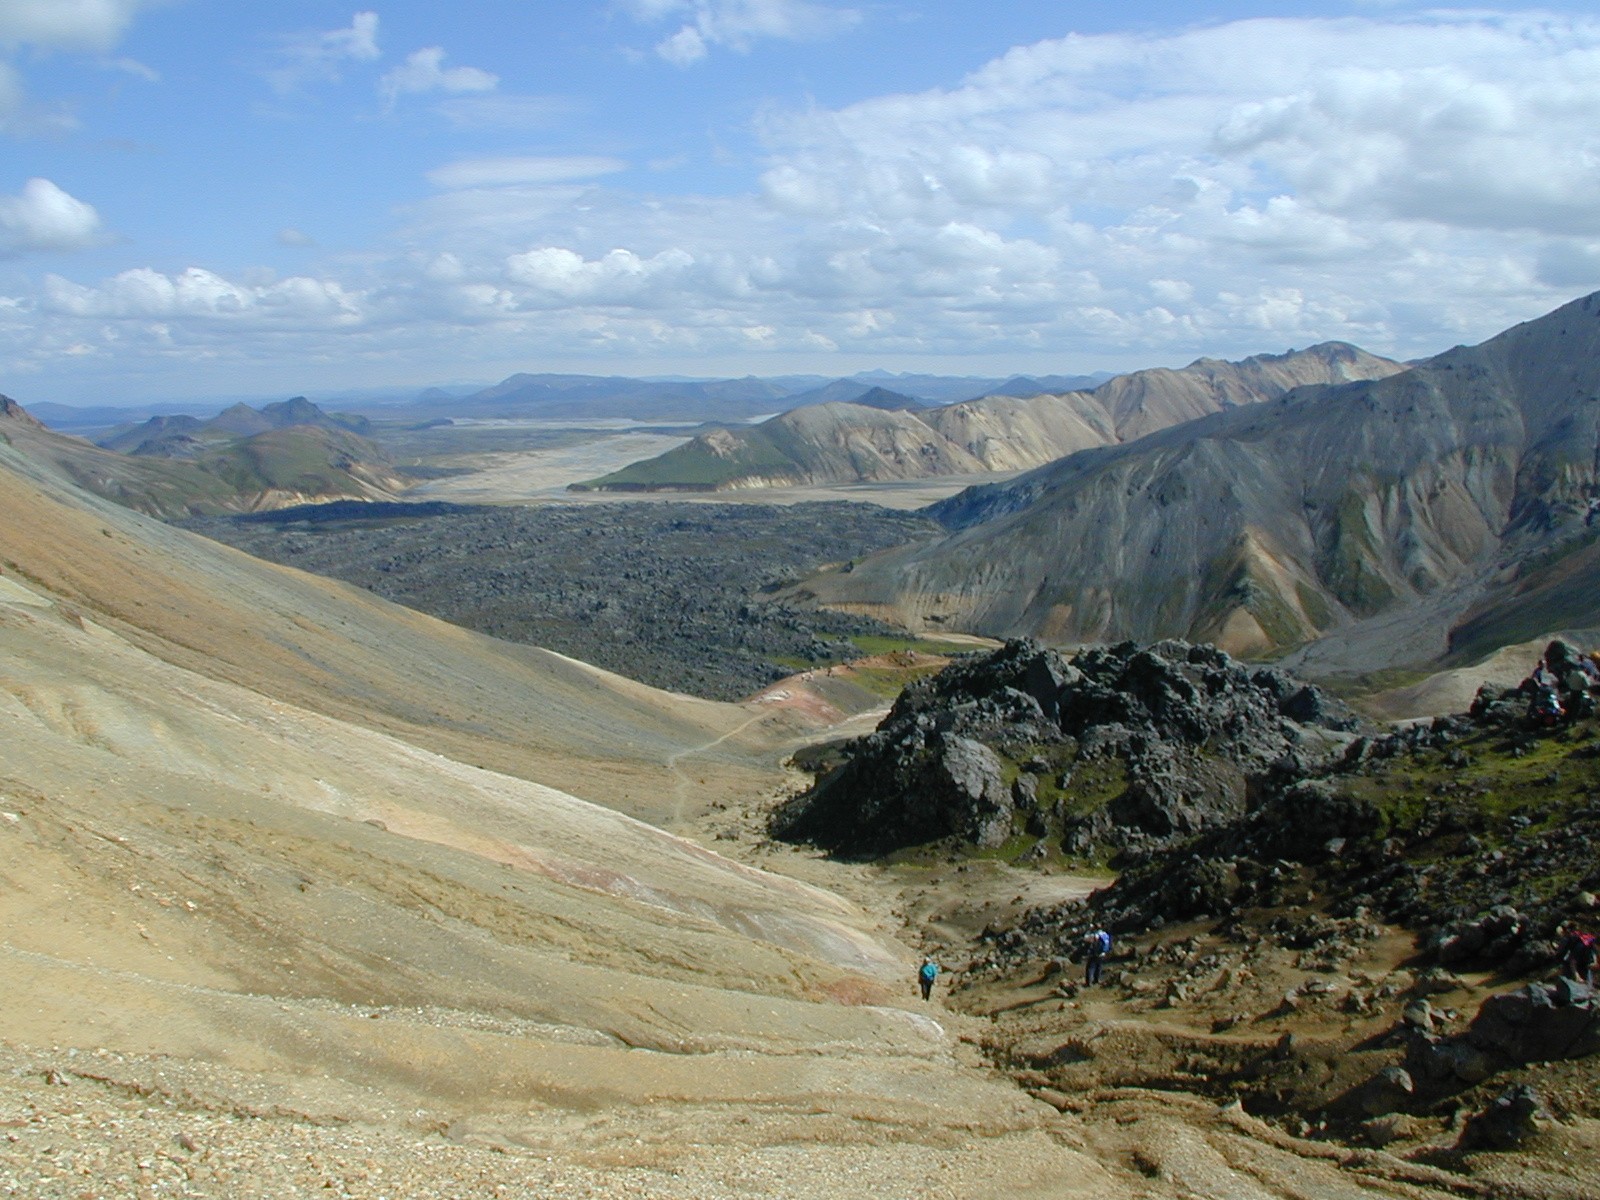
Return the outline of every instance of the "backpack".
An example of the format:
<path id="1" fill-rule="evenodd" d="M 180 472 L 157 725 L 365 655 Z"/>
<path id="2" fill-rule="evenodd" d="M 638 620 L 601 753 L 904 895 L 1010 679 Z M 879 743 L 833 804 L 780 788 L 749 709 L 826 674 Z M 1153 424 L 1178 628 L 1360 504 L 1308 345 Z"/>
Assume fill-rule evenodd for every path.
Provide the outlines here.
<path id="1" fill-rule="evenodd" d="M 930 961 L 925 963 L 921 966 L 919 974 L 921 979 L 932 982 L 938 974 L 938 968 L 936 964 Z"/>
<path id="2" fill-rule="evenodd" d="M 1112 939 L 1110 933 L 1104 930 L 1100 930 L 1094 935 L 1098 946 L 1099 950 L 1102 955 L 1109 955 L 1112 947 Z"/>

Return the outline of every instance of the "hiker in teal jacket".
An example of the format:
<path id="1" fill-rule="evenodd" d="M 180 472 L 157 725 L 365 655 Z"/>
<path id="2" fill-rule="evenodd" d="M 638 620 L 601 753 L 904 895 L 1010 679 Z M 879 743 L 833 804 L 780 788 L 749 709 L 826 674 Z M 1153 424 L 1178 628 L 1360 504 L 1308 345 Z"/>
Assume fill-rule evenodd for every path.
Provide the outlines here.
<path id="1" fill-rule="evenodd" d="M 929 1000 L 932 990 L 940 969 L 932 957 L 926 957 L 919 970 L 918 977 L 923 1001 Z"/>

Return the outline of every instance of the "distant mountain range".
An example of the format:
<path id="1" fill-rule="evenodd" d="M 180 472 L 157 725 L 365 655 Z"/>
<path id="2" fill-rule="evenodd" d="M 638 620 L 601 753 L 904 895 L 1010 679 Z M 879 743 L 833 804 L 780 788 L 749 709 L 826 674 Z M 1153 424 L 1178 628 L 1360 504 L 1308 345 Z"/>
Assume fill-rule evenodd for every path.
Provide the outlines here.
<path id="1" fill-rule="evenodd" d="M 711 430 L 664 454 L 574 487 L 580 490 L 711 490 L 804 484 L 877 482 L 1028 469 L 1089 447 L 1113 444 L 1211 413 L 1271 400 L 1300 384 L 1378 378 L 1403 370 L 1402 365 L 1339 342 L 1298 351 L 1253 357 L 1235 364 L 1204 358 L 1183 369 L 1151 369 L 1113 378 L 1091 391 L 1033 394 L 1027 398 L 998 393 L 938 408 L 923 408 L 906 396 L 877 389 L 842 404 L 848 392 L 837 383 L 810 394 L 829 398 L 827 402 L 794 408 L 753 427 Z M 1015 378 L 1003 385 L 1017 391 L 1029 390 Z"/>
<path id="2" fill-rule="evenodd" d="M 186 415 L 159 417 L 112 432 L 98 445 L 78 437 L 53 432 L 13 401 L 0 396 L 0 435 L 87 490 L 150 515 L 172 517 L 252 511 L 326 499 L 392 499 L 409 483 L 395 472 L 381 447 L 358 433 L 367 426 L 364 418 L 325 413 L 302 396 L 257 410 L 239 403 L 209 421 Z"/>
<path id="3" fill-rule="evenodd" d="M 881 408 L 889 396 L 908 407 L 938 405 L 973 398 L 999 388 L 1026 389 L 1032 385 L 1023 378 L 958 377 L 869 371 L 842 378 L 819 376 L 750 377 L 718 380 L 654 379 L 552 374 L 519 374 L 465 397 L 430 396 L 412 405 L 432 415 L 510 419 L 545 419 L 626 418 L 635 420 L 687 422 L 742 421 L 807 406 L 832 402 L 863 403 Z"/>
<path id="4" fill-rule="evenodd" d="M 402 397 L 394 387 L 348 390 L 322 399 L 375 418 L 422 420 L 441 417 L 556 420 L 603 418 L 684 422 L 748 420 L 796 407 L 835 400 L 855 403 L 878 389 L 928 405 L 940 405 L 990 394 L 1024 396 L 1096 386 L 1110 375 L 994 378 L 903 373 L 873 370 L 842 378 L 812 375 L 713 380 L 670 377 L 641 378 L 563 374 L 519 374 L 486 388 L 459 385 L 429 387 Z M 99 438 L 107 430 L 125 431 L 135 421 L 183 416 L 207 422 L 220 408 L 202 401 L 176 401 L 164 404 L 71 406 L 46 401 L 29 405 L 30 413 L 54 430 Z M 277 406 L 235 402 L 229 411 L 264 412 Z"/>
<path id="5" fill-rule="evenodd" d="M 1305 645 L 1293 663 L 1322 675 L 1473 656 L 1556 629 L 1600 627 L 1600 299 L 1599 292 L 1472 348 L 1460 347 L 1382 378 L 1296 388 L 1273 401 L 1229 408 L 1122 443 L 1079 452 L 1008 482 L 970 489 L 929 510 L 952 531 L 940 540 L 893 550 L 804 584 L 795 597 L 896 619 L 910 626 L 1074 642 L 1182 636 L 1261 656 Z M 1124 430 L 1148 428 L 1148 395 L 1130 376 L 1107 385 Z"/>
<path id="6" fill-rule="evenodd" d="M 209 447 L 272 431 L 289 429 L 298 426 L 344 431 L 365 436 L 372 428 L 367 417 L 349 414 L 329 414 L 302 396 L 256 409 L 239 402 L 209 420 L 187 415 L 153 417 L 138 425 L 120 426 L 95 441 L 102 447 L 126 454 L 194 459 Z"/>

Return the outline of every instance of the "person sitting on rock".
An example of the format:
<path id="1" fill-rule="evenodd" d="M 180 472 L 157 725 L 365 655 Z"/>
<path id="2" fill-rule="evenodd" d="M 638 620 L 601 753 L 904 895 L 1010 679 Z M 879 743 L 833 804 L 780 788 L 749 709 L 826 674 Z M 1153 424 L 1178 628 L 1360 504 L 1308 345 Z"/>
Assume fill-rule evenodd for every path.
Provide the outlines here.
<path id="1" fill-rule="evenodd" d="M 1111 948 L 1112 941 L 1110 933 L 1101 927 L 1085 935 L 1085 986 L 1091 986 L 1099 983 L 1101 979 L 1103 963 Z"/>
<path id="2" fill-rule="evenodd" d="M 1593 986 L 1596 955 L 1596 934 L 1578 929 L 1575 923 L 1565 926 L 1565 937 L 1558 949 L 1562 975 L 1573 980 Z"/>
<path id="3" fill-rule="evenodd" d="M 923 1000 L 928 1002 L 940 969 L 936 961 L 931 957 L 925 957 L 918 973 L 918 979 Z"/>

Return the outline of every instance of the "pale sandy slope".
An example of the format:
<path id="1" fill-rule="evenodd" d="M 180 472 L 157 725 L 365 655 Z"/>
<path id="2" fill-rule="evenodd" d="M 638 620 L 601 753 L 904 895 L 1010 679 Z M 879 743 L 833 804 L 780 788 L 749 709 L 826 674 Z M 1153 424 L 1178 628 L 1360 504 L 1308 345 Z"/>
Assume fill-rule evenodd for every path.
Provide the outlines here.
<path id="1" fill-rule="evenodd" d="M 662 695 L 562 660 L 473 637 L 345 589 L 265 565 L 51 486 L 0 446 L 0 733 L 6 750 L 0 774 L 0 1036 L 13 1047 L 169 1057 L 177 1069 L 244 1072 L 294 1110 L 387 1120 L 418 1111 L 503 1127 L 522 1140 L 547 1141 L 571 1114 L 666 1103 L 639 1131 L 676 1126 L 704 1109 L 710 1129 L 734 1120 L 868 1122 L 951 1139 L 957 1129 L 1004 1133 L 1036 1127 L 1039 1105 L 983 1073 L 953 1070 L 955 1038 L 924 1015 L 868 1004 L 901 989 L 908 952 L 878 936 L 873 918 L 830 893 L 733 863 L 626 816 L 530 780 L 543 773 L 606 798 L 671 792 L 674 760 L 720 740 L 693 768 L 722 787 L 768 770 L 738 738 L 752 711 Z M 471 765 L 487 759 L 517 768 L 523 778 Z"/>
<path id="2" fill-rule="evenodd" d="M 740 865 L 574 793 L 657 814 L 773 782 L 783 706 L 728 707 L 663 695 L 555 657 L 479 639 L 347 589 L 263 564 L 80 496 L 0 447 L 0 1128 L 0 1190 L 17 1195 L 261 1195 L 1018 1196 L 1195 1195 L 1199 1171 L 1220 1195 L 1371 1195 L 1327 1167 L 1265 1150 L 1151 1100 L 1151 1136 L 1194 1140 L 1169 1179 L 1130 1155 L 1123 1123 L 1073 1124 L 978 1064 L 971 1023 L 907 997 L 908 954 L 871 910 L 825 889 Z"/>
<path id="3" fill-rule="evenodd" d="M 731 706 L 667 695 L 539 649 L 506 645 L 424 617 L 345 585 L 266 564 L 62 486 L 0 446 L 0 569 L 32 580 L 69 614 L 77 613 L 165 661 L 336 717 L 354 719 L 468 763 L 526 776 L 647 817 L 671 807 L 674 775 L 663 763 L 686 748 L 716 742 L 701 764 L 716 785 L 751 786 L 763 769 L 752 749 L 771 742 L 752 726 L 746 738 L 722 739 L 749 722 L 750 713 Z"/>

